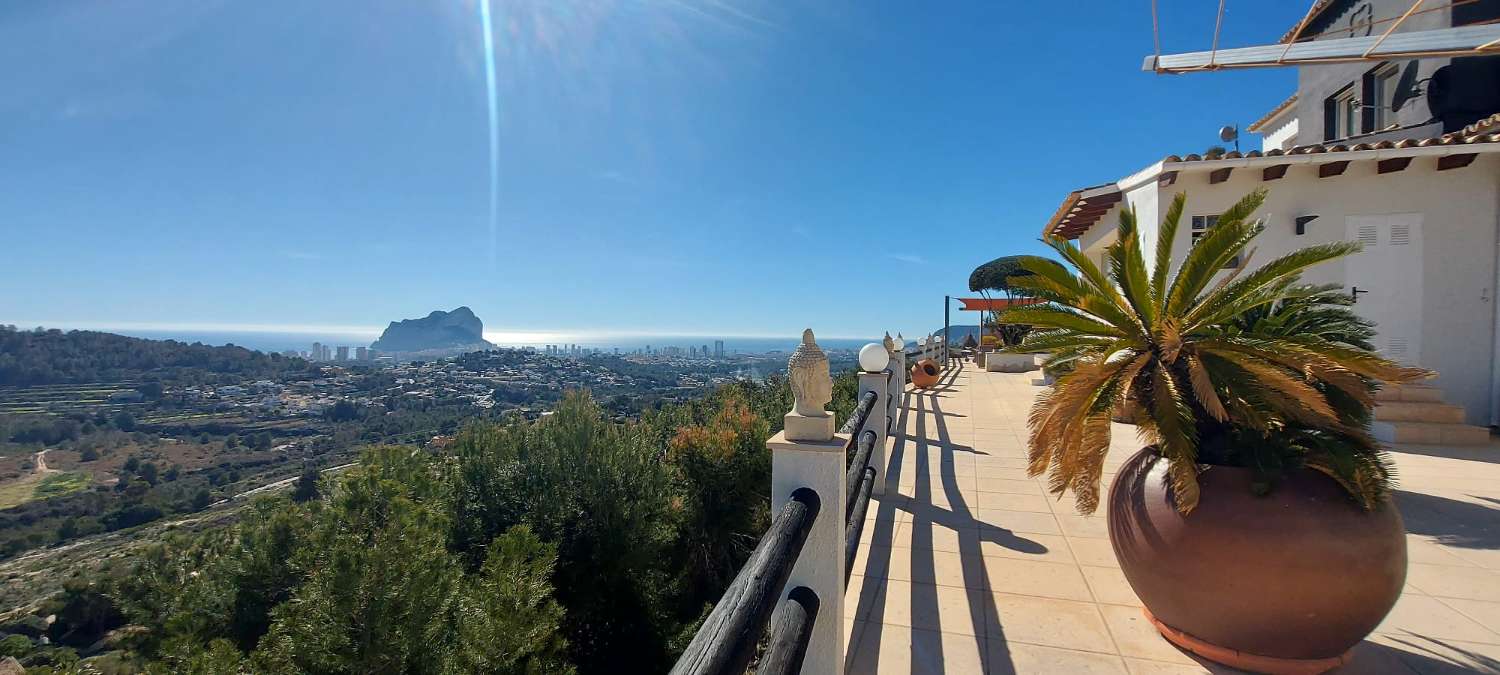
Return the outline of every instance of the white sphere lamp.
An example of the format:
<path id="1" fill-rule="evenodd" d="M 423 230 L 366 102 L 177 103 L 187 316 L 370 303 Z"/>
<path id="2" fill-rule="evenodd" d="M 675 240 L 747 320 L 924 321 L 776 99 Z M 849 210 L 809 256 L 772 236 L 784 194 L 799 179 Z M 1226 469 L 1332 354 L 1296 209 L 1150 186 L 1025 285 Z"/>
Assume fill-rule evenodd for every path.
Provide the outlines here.
<path id="1" fill-rule="evenodd" d="M 899 335 L 895 338 L 893 338 L 893 346 L 895 351 L 899 352 L 903 351 L 905 347 L 905 342 Z"/>
<path id="2" fill-rule="evenodd" d="M 883 371 L 889 363 L 889 354 L 881 343 L 870 343 L 859 349 L 858 360 L 861 370 L 874 373 Z"/>

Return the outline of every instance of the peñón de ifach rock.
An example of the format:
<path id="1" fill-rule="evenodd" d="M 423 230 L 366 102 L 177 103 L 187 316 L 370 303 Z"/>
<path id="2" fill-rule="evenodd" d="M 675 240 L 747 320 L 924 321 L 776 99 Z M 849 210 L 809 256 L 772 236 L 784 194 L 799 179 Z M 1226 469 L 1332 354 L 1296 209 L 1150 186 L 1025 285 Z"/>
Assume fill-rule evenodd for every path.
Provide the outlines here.
<path id="1" fill-rule="evenodd" d="M 420 352 L 437 350 L 486 349 L 494 347 L 482 337 L 483 322 L 465 305 L 448 312 L 434 311 L 424 318 L 404 320 L 390 323 L 381 336 L 371 347 L 382 352 Z"/>

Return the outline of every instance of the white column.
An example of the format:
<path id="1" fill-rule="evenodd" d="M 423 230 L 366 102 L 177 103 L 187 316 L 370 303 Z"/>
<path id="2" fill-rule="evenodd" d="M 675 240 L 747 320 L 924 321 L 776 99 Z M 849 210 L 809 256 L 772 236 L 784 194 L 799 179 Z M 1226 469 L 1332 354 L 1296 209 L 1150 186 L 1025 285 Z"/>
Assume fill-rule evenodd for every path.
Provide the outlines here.
<path id="1" fill-rule="evenodd" d="M 877 399 L 863 429 L 875 431 L 876 439 L 868 465 L 876 470 L 876 478 L 872 486 L 872 495 L 879 496 L 885 493 L 887 421 L 889 394 L 889 377 L 883 372 L 859 372 L 858 396 L 863 397 L 868 390 L 876 393 Z M 850 488 L 857 489 L 857 485 Z"/>
<path id="2" fill-rule="evenodd" d="M 845 448 L 849 438 L 838 434 L 828 441 L 788 441 L 781 432 L 767 442 L 773 454 L 772 513 L 778 513 L 794 491 L 805 486 L 812 489 L 819 495 L 820 509 L 782 595 L 799 586 L 807 586 L 819 597 L 819 609 L 801 671 L 809 675 L 838 674 L 845 672 L 843 622 L 846 501 L 845 496 Z"/>

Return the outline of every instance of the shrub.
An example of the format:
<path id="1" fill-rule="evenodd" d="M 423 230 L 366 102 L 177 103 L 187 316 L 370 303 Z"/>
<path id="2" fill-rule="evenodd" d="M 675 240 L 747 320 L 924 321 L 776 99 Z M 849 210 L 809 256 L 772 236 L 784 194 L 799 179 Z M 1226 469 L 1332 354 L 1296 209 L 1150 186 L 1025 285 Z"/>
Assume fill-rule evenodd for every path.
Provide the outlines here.
<path id="1" fill-rule="evenodd" d="M 1002 318 L 1047 329 L 1029 336 L 1022 349 L 1049 353 L 1047 366 L 1072 365 L 1035 403 L 1030 420 L 1030 472 L 1035 475 L 1049 470 L 1051 491 L 1073 490 L 1080 510 L 1091 511 L 1097 506 L 1099 481 L 1110 442 L 1110 415 L 1127 398 L 1140 405 L 1136 420 L 1141 433 L 1168 462 L 1176 507 L 1186 513 L 1198 503 L 1197 471 L 1200 464 L 1243 466 L 1258 472 L 1262 490 L 1274 484 L 1282 472 L 1301 465 L 1333 476 L 1364 508 L 1375 508 L 1388 497 L 1390 472 L 1380 447 L 1364 428 L 1377 381 L 1401 382 L 1425 375 L 1425 371 L 1400 367 L 1368 350 L 1368 327 L 1325 290 L 1299 284 L 1302 270 L 1359 250 L 1356 242 L 1339 242 L 1310 246 L 1268 262 L 1252 272 L 1241 266 L 1213 284 L 1225 265 L 1244 256 L 1246 248 L 1263 227 L 1250 219 L 1265 197 L 1257 190 L 1230 208 L 1193 247 L 1174 275 L 1168 262 L 1186 196 L 1179 193 L 1170 206 L 1158 236 L 1154 271 L 1148 272 L 1132 210 L 1122 214 L 1115 243 L 1108 248 L 1109 274 L 1069 243 L 1052 237 L 1046 242 L 1079 271 L 1077 277 L 1043 258 L 1026 258 L 1022 265 L 1035 274 L 1012 281 L 1051 304 L 1008 310 Z"/>
<path id="2" fill-rule="evenodd" d="M 0 639 L 0 657 L 11 657 L 20 658 L 30 653 L 32 649 L 32 641 L 24 635 L 12 634 Z"/>

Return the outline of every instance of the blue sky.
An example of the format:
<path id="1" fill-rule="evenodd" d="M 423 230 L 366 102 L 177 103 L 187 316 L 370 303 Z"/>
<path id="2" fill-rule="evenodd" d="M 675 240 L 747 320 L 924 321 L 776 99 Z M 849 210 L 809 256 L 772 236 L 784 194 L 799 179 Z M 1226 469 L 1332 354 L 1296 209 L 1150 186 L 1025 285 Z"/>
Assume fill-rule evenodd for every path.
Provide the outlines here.
<path id="1" fill-rule="evenodd" d="M 1152 46 L 1150 3 L 678 0 L 492 2 L 497 164 L 493 248 L 490 218 L 490 131 L 484 45 L 478 0 L 387 1 L 8 0 L 0 15 L 0 322 L 73 326 L 260 326 L 272 329 L 372 326 L 466 303 L 494 330 L 789 335 L 808 325 L 825 335 L 863 337 L 891 328 L 912 334 L 942 325 L 942 294 L 962 294 L 973 266 L 1000 255 L 1041 251 L 1037 233 L 1069 190 L 1118 178 L 1170 153 L 1202 152 L 1223 123 L 1248 124 L 1295 89 L 1291 69 L 1162 77 L 1139 71 Z M 1270 43 L 1300 16 L 1297 6 L 1240 1 L 1228 3 L 1221 46 Z M 1216 2 L 1163 1 L 1164 49 L 1182 51 L 1208 47 Z"/>

